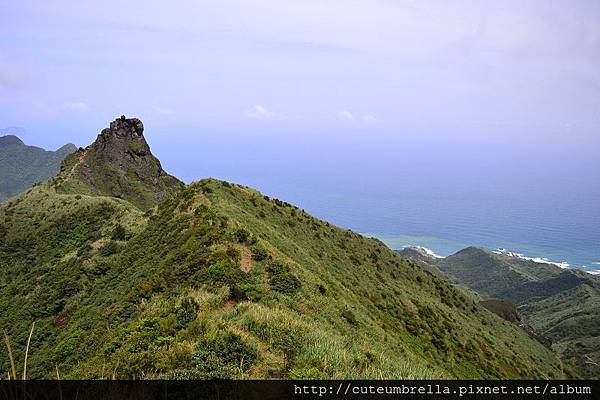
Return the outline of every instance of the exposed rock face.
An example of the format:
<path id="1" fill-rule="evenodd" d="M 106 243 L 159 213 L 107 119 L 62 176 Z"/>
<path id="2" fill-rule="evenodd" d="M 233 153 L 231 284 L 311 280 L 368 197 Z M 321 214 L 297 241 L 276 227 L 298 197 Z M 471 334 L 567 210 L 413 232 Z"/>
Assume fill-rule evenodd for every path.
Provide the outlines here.
<path id="1" fill-rule="evenodd" d="M 95 165 L 107 169 L 109 173 L 116 172 L 119 177 L 126 177 L 132 171 L 142 182 L 155 186 L 159 186 L 161 177 L 167 176 L 160 164 L 159 160 L 152 155 L 149 147 L 143 135 L 144 128 L 142 122 L 136 118 L 127 119 L 121 118 L 110 123 L 110 128 L 103 129 L 95 141 L 85 152 L 93 155 L 94 159 L 85 161 L 94 161 Z M 84 170 L 91 169 L 91 165 L 83 165 Z"/>
<path id="2" fill-rule="evenodd" d="M 81 191 L 83 183 L 93 194 L 101 194 L 125 199 L 142 209 L 147 209 L 163 201 L 183 187 L 183 183 L 163 170 L 159 160 L 153 156 L 143 135 L 144 129 L 143 123 L 138 118 L 127 118 L 123 116 L 110 123 L 110 127 L 102 130 L 93 144 L 84 149 L 79 150 L 64 161 L 61 167 L 61 175 L 59 179 L 59 186 L 68 191 Z"/>

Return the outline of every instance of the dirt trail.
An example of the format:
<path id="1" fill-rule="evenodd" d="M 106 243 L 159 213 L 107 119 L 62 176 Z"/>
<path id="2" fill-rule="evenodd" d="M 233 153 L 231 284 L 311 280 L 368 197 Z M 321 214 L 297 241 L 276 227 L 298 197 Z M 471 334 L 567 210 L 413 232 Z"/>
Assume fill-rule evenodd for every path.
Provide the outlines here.
<path id="1" fill-rule="evenodd" d="M 240 247 L 239 245 L 240 257 L 240 268 L 242 271 L 247 273 L 251 271 L 252 266 L 252 262 L 251 251 L 245 246 L 241 245 Z"/>
<path id="2" fill-rule="evenodd" d="M 66 179 L 72 178 L 72 177 L 74 174 L 77 167 L 83 163 L 83 160 L 86 154 L 87 150 L 85 150 L 81 152 L 81 153 L 78 160 L 72 168 L 67 175 Z"/>
<path id="3" fill-rule="evenodd" d="M 234 309 L 237 304 L 237 302 L 233 300 L 228 300 L 221 308 L 220 310 L 223 311 L 230 311 Z"/>

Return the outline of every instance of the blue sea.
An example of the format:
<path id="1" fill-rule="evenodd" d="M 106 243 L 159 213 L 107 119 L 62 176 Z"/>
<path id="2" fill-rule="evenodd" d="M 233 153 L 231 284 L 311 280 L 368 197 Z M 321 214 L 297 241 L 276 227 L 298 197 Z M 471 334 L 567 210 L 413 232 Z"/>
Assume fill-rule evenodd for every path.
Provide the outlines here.
<path id="1" fill-rule="evenodd" d="M 190 181 L 209 175 L 254 187 L 271 196 L 284 199 L 327 221 L 382 240 L 393 249 L 414 245 L 425 246 L 443 257 L 471 245 L 478 245 L 493 249 L 501 248 L 533 258 L 540 258 L 589 271 L 600 271 L 600 160 L 594 138 L 532 137 L 518 140 L 513 137 L 473 138 L 457 140 L 461 136 L 388 138 L 311 136 L 302 138 L 243 136 L 235 138 L 215 135 L 197 137 L 193 148 L 182 149 L 177 155 L 159 154 L 168 170 Z M 179 161 L 186 158 L 185 152 L 201 154 L 192 164 Z"/>

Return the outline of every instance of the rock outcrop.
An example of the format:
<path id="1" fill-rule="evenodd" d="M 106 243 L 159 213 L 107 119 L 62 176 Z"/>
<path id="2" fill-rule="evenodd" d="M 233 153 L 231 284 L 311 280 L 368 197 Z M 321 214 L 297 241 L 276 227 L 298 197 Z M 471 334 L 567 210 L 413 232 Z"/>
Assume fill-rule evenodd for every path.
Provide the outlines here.
<path id="1" fill-rule="evenodd" d="M 159 160 L 153 156 L 143 135 L 144 129 L 143 122 L 136 118 L 127 118 L 123 116 L 110 123 L 109 127 L 102 130 L 93 144 L 84 149 L 80 149 L 65 159 L 61 167 L 61 173 L 57 180 L 57 185 L 60 190 L 104 195 L 121 198 L 129 201 L 141 209 L 145 210 L 165 200 L 177 191 L 184 187 L 183 183 L 163 170 Z"/>

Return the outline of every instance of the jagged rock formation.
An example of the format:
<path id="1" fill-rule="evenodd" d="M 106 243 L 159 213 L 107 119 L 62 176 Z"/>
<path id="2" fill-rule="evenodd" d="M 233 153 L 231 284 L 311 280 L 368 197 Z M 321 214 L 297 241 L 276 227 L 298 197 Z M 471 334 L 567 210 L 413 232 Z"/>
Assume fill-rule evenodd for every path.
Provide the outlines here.
<path id="1" fill-rule="evenodd" d="M 104 195 L 126 199 L 141 209 L 146 210 L 165 200 L 184 187 L 183 183 L 163 170 L 159 160 L 153 156 L 143 135 L 144 127 L 142 122 L 136 118 L 127 118 L 123 116 L 110 123 L 110 127 L 102 130 L 93 144 L 84 149 L 80 149 L 75 153 L 65 159 L 61 167 L 61 173 L 56 181 L 58 190 L 69 192 L 87 193 L 97 195 Z"/>

